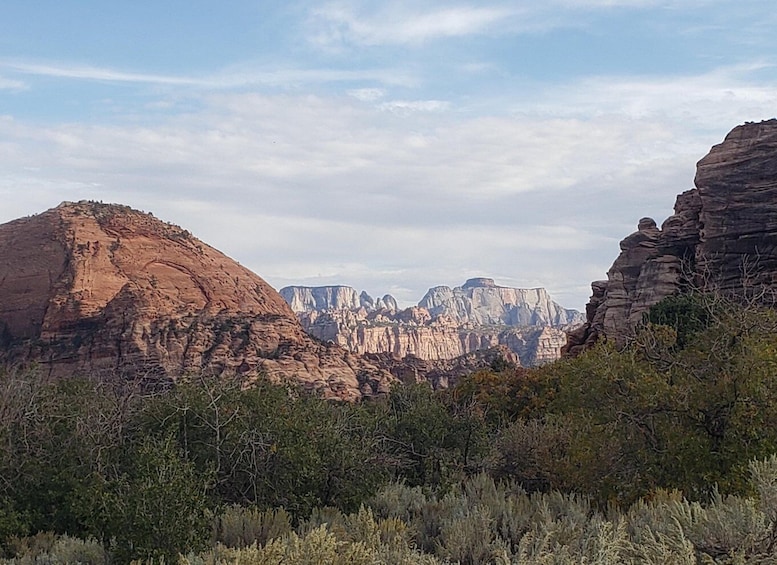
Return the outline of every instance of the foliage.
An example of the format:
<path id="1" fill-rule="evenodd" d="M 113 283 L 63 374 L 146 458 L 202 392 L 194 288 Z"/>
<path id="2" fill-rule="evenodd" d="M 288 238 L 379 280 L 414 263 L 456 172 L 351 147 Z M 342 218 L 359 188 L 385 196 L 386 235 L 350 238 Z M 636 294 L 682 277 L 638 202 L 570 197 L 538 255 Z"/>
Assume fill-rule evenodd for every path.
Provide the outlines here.
<path id="1" fill-rule="evenodd" d="M 91 539 L 84 540 L 64 535 L 58 537 L 48 531 L 28 538 L 15 538 L 11 540 L 11 553 L 16 557 L 4 562 L 19 565 L 37 565 L 41 564 L 54 565 L 78 563 L 84 565 L 104 565 L 110 562 L 109 555 L 98 541 Z"/>
<path id="2" fill-rule="evenodd" d="M 772 563 L 777 541 L 774 518 L 777 495 L 777 456 L 751 462 L 750 474 L 757 497 L 716 496 L 707 504 L 690 501 L 676 491 L 657 491 L 649 498 L 640 499 L 624 512 L 613 506 L 603 513 L 586 497 L 556 492 L 529 494 L 512 482 L 500 483 L 483 474 L 466 480 L 446 493 L 398 484 L 387 485 L 366 505 L 347 515 L 335 509 L 320 509 L 292 531 L 282 511 L 261 513 L 245 511 L 244 521 L 286 523 L 265 538 L 231 548 L 218 542 L 205 552 L 185 551 L 179 558 L 181 563 L 198 564 L 256 563 L 293 565 L 315 563 L 415 564 L 432 565 L 445 563 L 478 564 L 484 563 L 555 564 L 595 563 L 608 564 L 694 564 L 698 563 L 747 564 Z M 14 556 L 3 563 L 105 563 L 109 560 L 98 543 L 44 533 L 33 538 L 13 540 Z M 240 511 L 233 507 L 226 510 L 220 521 L 234 520 Z M 175 562 L 173 555 L 163 559 L 146 557 L 143 563 Z"/>
<path id="3" fill-rule="evenodd" d="M 517 418 L 524 418 L 541 413 L 546 409 L 554 394 L 554 390 L 548 386 L 548 381 L 542 377 L 541 373 L 524 368 L 497 365 L 489 370 L 481 370 L 460 379 L 451 392 L 452 398 L 460 405 L 472 403 L 491 428 L 498 428 Z"/>
<path id="4" fill-rule="evenodd" d="M 150 390 L 145 383 L 92 379 L 51 380 L 35 370 L 0 370 L 0 541 L 6 556 L 19 562 L 174 560 L 182 553 L 190 563 L 274 562 L 463 563 L 761 563 L 777 551 L 777 313 L 752 305 L 740 306 L 714 296 L 675 297 L 652 308 L 627 348 L 603 342 L 580 356 L 530 370 L 497 365 L 464 378 L 450 391 L 435 392 L 426 384 L 396 387 L 385 398 L 351 404 L 326 401 L 288 385 L 191 376 L 170 387 Z"/>
<path id="5" fill-rule="evenodd" d="M 721 309 L 721 300 L 713 300 L 711 296 L 698 293 L 685 293 L 667 297 L 658 303 L 650 307 L 645 317 L 647 323 L 657 326 L 666 326 L 674 329 L 676 345 L 681 349 L 690 343 L 694 337 L 708 327 L 713 320 L 716 310 Z"/>
<path id="6" fill-rule="evenodd" d="M 256 508 L 247 508 L 236 505 L 232 505 L 224 510 L 215 522 L 215 540 L 224 546 L 238 549 L 254 545 L 263 545 L 269 541 L 292 532 L 292 517 L 283 509 L 270 509 L 262 511 Z"/>
<path id="7" fill-rule="evenodd" d="M 110 547 L 121 562 L 134 557 L 171 558 L 189 549 L 203 549 L 207 544 L 211 531 L 211 519 L 207 494 L 209 479 L 198 472 L 192 463 L 184 458 L 170 437 L 144 439 L 128 453 L 125 462 L 126 472 L 108 486 L 96 513 L 103 525 L 102 538 L 110 541 Z"/>
<path id="8" fill-rule="evenodd" d="M 173 434 L 186 456 L 202 472 L 213 471 L 215 477 L 214 494 L 223 502 L 264 507 L 284 507 L 296 516 L 306 516 L 314 507 L 331 505 L 348 510 L 357 508 L 363 498 L 374 491 L 388 473 L 377 461 L 375 423 L 365 407 L 334 404 L 313 396 L 261 381 L 246 389 L 238 381 L 198 378 L 182 384 L 168 394 L 155 398 L 143 415 L 143 426 L 148 434 Z"/>
<path id="9" fill-rule="evenodd" d="M 697 500 L 711 497 L 714 484 L 724 493 L 745 493 L 747 486 L 747 461 L 777 451 L 777 389 L 773 384 L 777 360 L 777 317 L 773 311 L 752 306 L 744 307 L 710 297 L 689 303 L 675 300 L 656 309 L 655 319 L 671 319 L 674 312 L 704 308 L 706 318 L 700 314 L 682 329 L 646 322 L 630 346 L 619 350 L 609 343 L 601 344 L 572 360 L 565 360 L 539 370 L 558 391 L 549 408 L 573 429 L 586 431 L 575 440 L 569 458 L 585 472 L 570 479 L 566 486 L 597 494 L 602 501 L 613 499 L 627 503 L 658 488 L 678 488 Z M 683 335 L 682 347 L 677 336 Z"/>
<path id="10" fill-rule="evenodd" d="M 487 443 L 486 431 L 481 415 L 470 406 L 462 403 L 455 403 L 436 393 L 425 383 L 394 387 L 385 403 L 375 405 L 383 436 L 383 451 L 389 456 L 396 478 L 405 480 L 408 484 L 438 486 L 456 483 L 469 471 L 479 465 L 481 455 L 485 452 Z"/>

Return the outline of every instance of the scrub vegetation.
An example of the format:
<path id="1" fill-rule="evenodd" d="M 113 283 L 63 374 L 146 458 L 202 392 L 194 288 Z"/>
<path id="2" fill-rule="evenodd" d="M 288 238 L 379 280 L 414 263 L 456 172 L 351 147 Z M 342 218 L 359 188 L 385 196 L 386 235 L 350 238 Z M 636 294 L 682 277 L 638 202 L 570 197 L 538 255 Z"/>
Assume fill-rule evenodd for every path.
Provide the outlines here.
<path id="1" fill-rule="evenodd" d="M 147 383 L 80 378 L 53 381 L 34 368 L 6 369 L 0 375 L 0 544 L 7 563 L 108 563 L 269 564 L 338 563 L 359 564 L 774 563 L 777 542 L 777 316 L 773 310 L 733 304 L 718 297 L 693 294 L 665 300 L 650 311 L 630 344 L 620 350 L 605 342 L 577 357 L 536 369 L 516 369 L 500 363 L 462 379 L 453 389 L 436 392 L 422 384 L 396 387 L 386 398 L 353 404 L 334 403 L 304 393 L 291 385 L 260 381 L 247 388 L 239 381 L 192 376 L 170 387 L 151 390 Z"/>

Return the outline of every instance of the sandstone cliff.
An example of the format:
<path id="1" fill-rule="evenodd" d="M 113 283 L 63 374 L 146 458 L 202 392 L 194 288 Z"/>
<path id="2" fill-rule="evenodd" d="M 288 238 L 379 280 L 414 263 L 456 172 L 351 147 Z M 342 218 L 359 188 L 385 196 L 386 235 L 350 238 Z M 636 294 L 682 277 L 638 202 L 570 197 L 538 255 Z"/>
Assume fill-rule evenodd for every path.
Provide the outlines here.
<path id="1" fill-rule="evenodd" d="M 383 297 L 376 300 L 363 290 L 359 295 L 352 287 L 336 285 L 332 286 L 309 287 L 303 286 L 288 286 L 280 289 L 279 293 L 295 313 L 329 310 L 353 310 L 364 308 L 368 311 L 379 309 L 398 310 L 397 302 L 391 295 L 387 294 Z"/>
<path id="2" fill-rule="evenodd" d="M 559 327 L 582 324 L 584 320 L 581 314 L 574 310 L 564 309 L 552 300 L 544 288 L 524 289 L 497 286 L 493 279 L 481 277 L 467 280 L 463 286 L 452 288 L 441 286 L 431 288 L 419 303 L 419 307 L 426 308 L 433 317 L 446 316 L 458 324 L 524 326 L 548 326 Z"/>
<path id="3" fill-rule="evenodd" d="M 290 379 L 325 395 L 350 399 L 385 391 L 394 378 L 373 365 L 335 345 L 316 342 L 304 332 L 286 302 L 264 280 L 180 228 L 123 206 L 83 202 L 65 203 L 41 214 L 0 225 L 0 361 L 18 363 L 35 362 L 55 376 L 101 372 L 169 379 L 188 373 L 236 373 L 249 378 L 265 373 L 276 379 Z"/>
<path id="4" fill-rule="evenodd" d="M 518 357 L 522 365 L 531 366 L 557 359 L 566 340 L 565 330 L 583 322 L 582 315 L 576 311 L 564 309 L 551 300 L 545 289 L 519 289 L 497 286 L 491 278 L 471 279 L 461 287 L 452 288 L 441 286 L 431 288 L 417 306 L 397 311 L 395 302 L 386 308 L 387 297 L 373 305 L 363 299 L 358 307 L 344 308 L 307 308 L 297 314 L 305 330 L 322 341 L 336 343 L 353 352 L 387 354 L 399 359 L 411 356 L 427 361 L 448 360 L 498 346 L 505 346 Z M 332 296 L 332 288 L 344 289 L 349 287 L 288 287 L 280 291 L 290 304 L 313 304 L 303 297 L 316 295 Z M 357 296 L 356 289 L 338 291 L 345 296 Z"/>
<path id="5" fill-rule="evenodd" d="M 732 295 L 747 293 L 752 296 L 765 291 L 771 296 L 777 287 L 777 119 L 745 124 L 735 128 L 698 163 L 694 188 L 677 196 L 673 215 L 664 221 L 660 229 L 650 217 L 640 220 L 637 231 L 624 239 L 620 244 L 621 252 L 608 272 L 606 280 L 592 283 L 593 293 L 586 310 L 586 324 L 571 335 L 566 349 L 573 354 L 603 337 L 624 343 L 647 310 L 663 298 L 690 288 Z"/>

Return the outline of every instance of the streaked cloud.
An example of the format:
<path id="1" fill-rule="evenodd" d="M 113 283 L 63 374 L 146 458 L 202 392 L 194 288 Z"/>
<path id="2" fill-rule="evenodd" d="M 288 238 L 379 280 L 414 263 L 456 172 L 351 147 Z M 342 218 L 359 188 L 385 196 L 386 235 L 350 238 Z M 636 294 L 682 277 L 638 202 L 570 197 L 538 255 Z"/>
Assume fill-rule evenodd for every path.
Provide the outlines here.
<path id="1" fill-rule="evenodd" d="M 549 89 L 527 107 L 522 104 L 517 110 L 557 116 L 586 116 L 610 114 L 621 114 L 635 118 L 657 117 L 663 119 L 692 121 L 694 127 L 715 128 L 719 124 L 734 124 L 750 120 L 759 120 L 774 116 L 777 111 L 777 80 L 764 80 L 753 76 L 761 71 L 773 69 L 777 65 L 762 61 L 722 67 L 701 74 L 674 76 L 595 76 L 576 81 L 563 90 Z"/>
<path id="2" fill-rule="evenodd" d="M 346 91 L 348 95 L 365 102 L 374 102 L 386 96 L 386 90 L 379 88 L 359 88 Z"/>
<path id="3" fill-rule="evenodd" d="M 549 0 L 542 2 L 511 2 L 505 1 L 475 2 L 429 2 L 419 3 L 402 1 L 387 3 L 364 1 L 347 1 L 331 2 L 311 8 L 309 16 L 310 41 L 322 47 L 407 45 L 418 47 L 435 40 L 457 38 L 487 34 L 496 35 L 515 33 L 536 33 L 564 27 L 578 27 L 584 23 L 580 16 L 595 15 L 609 11 L 652 8 L 690 10 L 721 2 L 719 0 Z"/>
<path id="4" fill-rule="evenodd" d="M 18 80 L 4 78 L 3 76 L 0 76 L 0 90 L 23 90 L 27 88 L 27 84 L 22 81 Z"/>
<path id="5" fill-rule="evenodd" d="M 257 68 L 249 65 L 233 66 L 217 73 L 200 76 L 181 76 L 131 72 L 103 67 L 88 66 L 65 63 L 32 63 L 9 60 L 0 60 L 0 69 L 27 75 L 76 80 L 118 83 L 134 83 L 178 87 L 194 87 L 204 89 L 234 89 L 255 86 L 285 86 L 297 84 L 331 83 L 359 81 L 373 81 L 389 85 L 411 86 L 417 83 L 417 78 L 405 69 L 362 69 L 358 70 L 318 68 L 314 69 L 294 68 Z M 8 88 L 25 86 L 23 82 L 5 79 Z M 0 89 L 5 82 L 0 77 Z"/>
<path id="6" fill-rule="evenodd" d="M 380 108 L 386 110 L 402 115 L 408 115 L 417 112 L 441 112 L 450 108 L 450 102 L 439 100 L 394 100 L 380 104 Z"/>
<path id="7" fill-rule="evenodd" d="M 53 64 L 29 63 L 14 61 L 4 60 L 0 62 L 0 67 L 9 70 L 24 74 L 42 76 L 72 79 L 77 79 L 114 82 L 141 83 L 147 83 L 167 85 L 202 85 L 206 83 L 201 80 L 189 78 L 140 73 L 124 72 L 100 67 L 65 64 L 58 65 Z"/>

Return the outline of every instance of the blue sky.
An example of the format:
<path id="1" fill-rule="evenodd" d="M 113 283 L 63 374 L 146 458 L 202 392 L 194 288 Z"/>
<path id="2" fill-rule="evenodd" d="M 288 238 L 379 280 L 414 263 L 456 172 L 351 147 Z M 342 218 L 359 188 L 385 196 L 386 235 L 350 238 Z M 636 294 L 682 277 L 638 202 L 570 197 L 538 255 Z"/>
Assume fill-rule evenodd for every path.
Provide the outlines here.
<path id="1" fill-rule="evenodd" d="M 492 276 L 500 284 L 525 287 L 544 286 L 565 306 L 583 308 L 593 280 L 604 278 L 622 240 L 644 215 L 661 222 L 671 213 L 675 195 L 692 187 L 695 163 L 738 123 L 773 118 L 777 107 L 777 15 L 772 2 L 756 0 L 547 0 L 543 2 L 381 2 L 143 1 L 32 1 L 5 3 L 0 16 L 0 221 L 37 213 L 66 200 L 93 199 L 130 205 L 182 226 L 260 274 L 277 288 L 290 284 L 347 284 L 375 295 L 393 293 L 403 305 L 416 302 L 434 284 L 458 285 L 471 276 Z"/>

